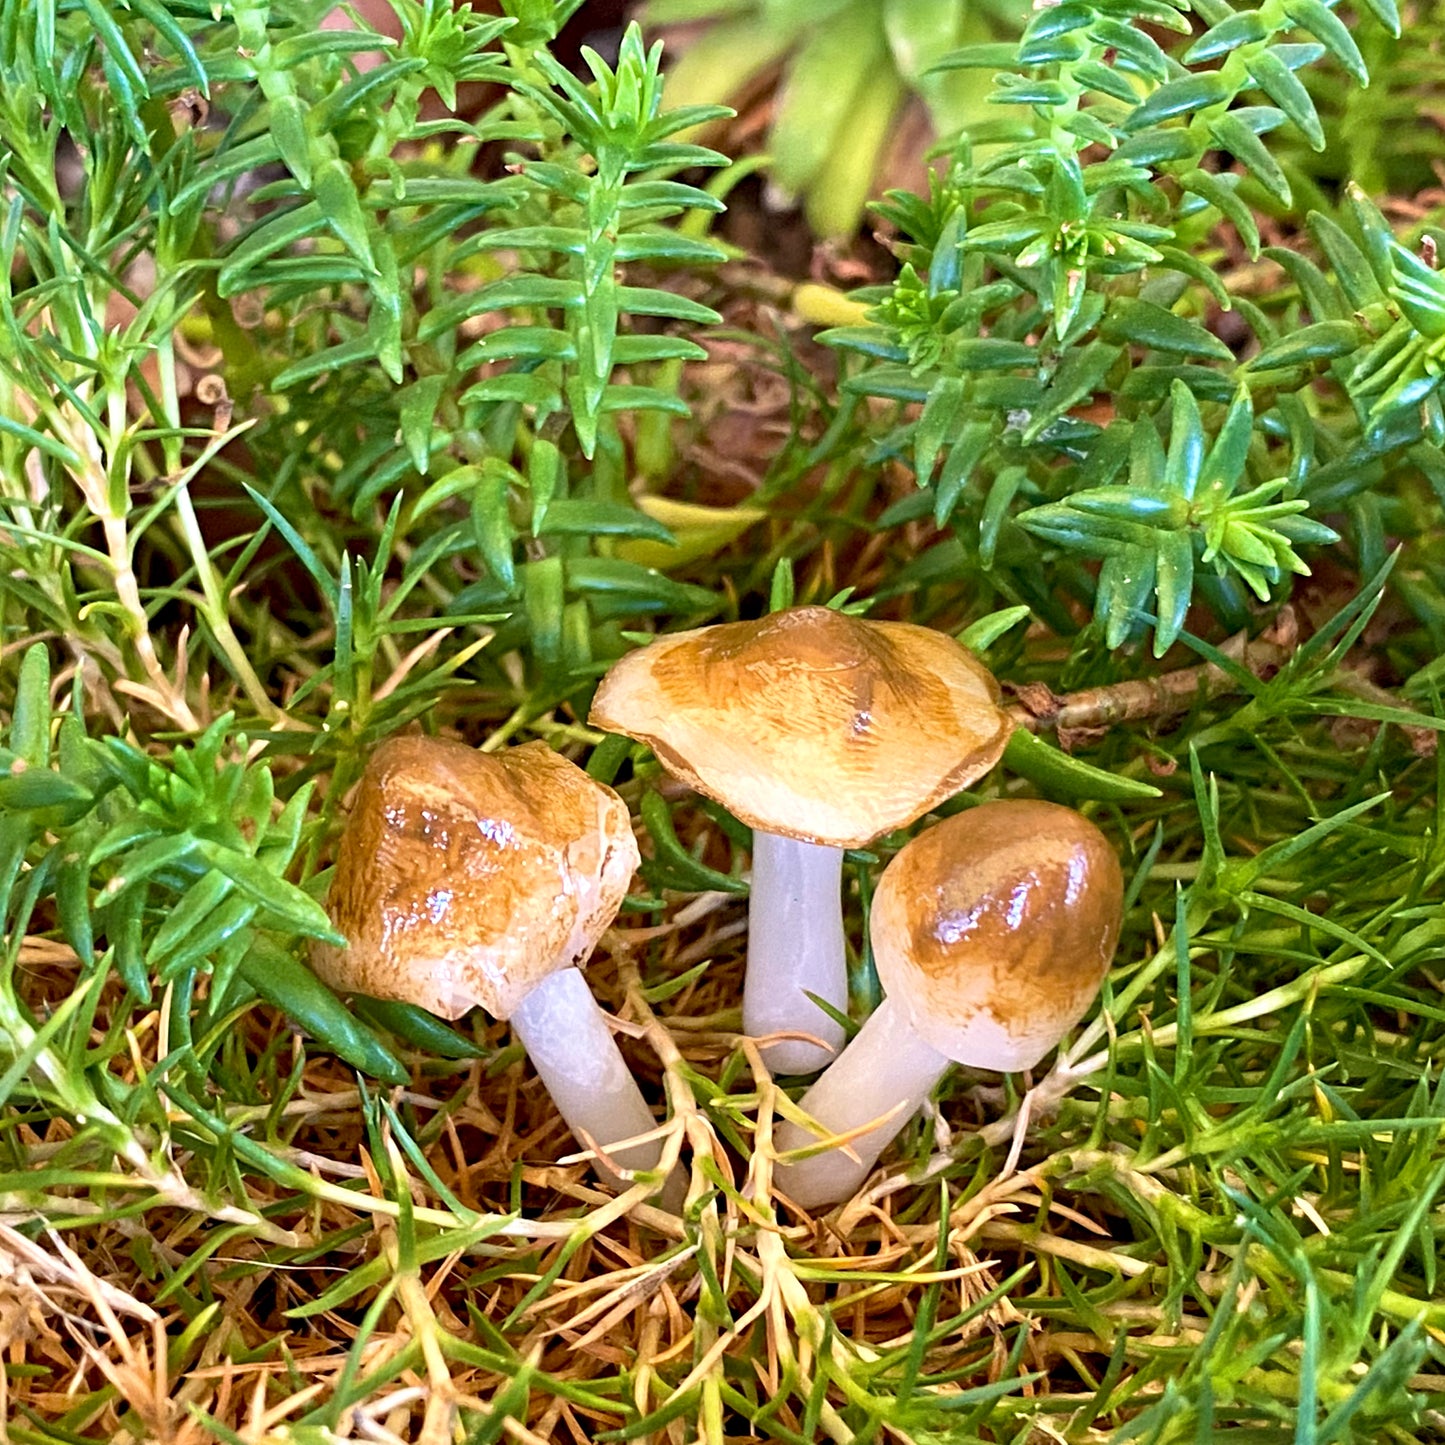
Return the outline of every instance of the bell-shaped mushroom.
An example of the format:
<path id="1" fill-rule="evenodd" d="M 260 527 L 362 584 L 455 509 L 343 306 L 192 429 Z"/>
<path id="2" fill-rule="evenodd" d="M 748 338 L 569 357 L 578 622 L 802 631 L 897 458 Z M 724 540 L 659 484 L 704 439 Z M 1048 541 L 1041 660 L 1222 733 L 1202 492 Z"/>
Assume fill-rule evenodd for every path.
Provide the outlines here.
<path id="1" fill-rule="evenodd" d="M 844 1014 L 848 1003 L 841 895 L 843 853 L 913 821 L 984 774 L 1000 758 L 1012 729 L 992 675 L 950 636 L 921 626 L 865 620 L 813 605 L 778 612 L 760 619 L 663 636 L 617 662 L 598 688 L 589 718 L 595 725 L 648 743 L 669 772 L 730 810 L 754 830 L 747 969 L 743 1003 L 743 1027 L 752 1036 L 801 1031 L 823 1041 L 780 1040 L 764 1050 L 764 1060 L 777 1073 L 810 1073 L 830 1062 L 845 1039 L 842 1027 L 807 996 L 813 994 Z"/>
<path id="2" fill-rule="evenodd" d="M 1033 1067 L 1086 1013 L 1109 969 L 1121 924 L 1123 885 L 1118 859 L 1099 829 L 1075 811 L 1039 800 L 989 803 L 958 814 L 913 838 L 885 869 L 873 900 L 869 932 L 886 998 L 835 1062 L 800 1100 L 799 1108 L 833 1137 L 866 1128 L 841 1146 L 774 1170 L 774 1183 L 789 1198 L 808 1208 L 834 1203 L 854 1193 L 884 1148 L 911 1118 L 952 1063 L 1010 1073 Z M 816 1141 L 802 1128 L 787 1122 L 774 1135 L 779 1151 L 800 1149 Z"/>
<path id="3" fill-rule="evenodd" d="M 657 1126 L 579 969 L 615 916 L 640 859 L 625 806 L 617 795 L 539 741 L 490 755 L 453 741 L 403 735 L 383 743 L 370 757 L 340 844 L 327 909 L 350 947 L 314 946 L 315 971 L 333 987 L 416 1004 L 452 1020 L 478 1004 L 498 1020 L 509 1020 L 573 1133 L 589 1134 L 618 1164 L 642 1170 L 656 1166 L 661 1150 L 656 1140 L 613 1150 L 613 1143 L 652 1131 Z"/>

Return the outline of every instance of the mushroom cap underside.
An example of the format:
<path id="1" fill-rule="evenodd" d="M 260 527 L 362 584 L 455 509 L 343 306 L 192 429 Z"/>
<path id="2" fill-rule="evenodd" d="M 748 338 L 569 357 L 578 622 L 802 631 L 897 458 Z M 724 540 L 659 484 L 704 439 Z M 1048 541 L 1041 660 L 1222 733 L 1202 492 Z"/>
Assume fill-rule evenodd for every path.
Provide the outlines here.
<path id="1" fill-rule="evenodd" d="M 534 986 L 554 970 L 585 961 L 618 910 L 639 858 L 626 807 L 617 795 L 540 741 L 488 755 L 458 742 L 406 735 L 381 744 L 369 760 L 341 839 L 327 907 L 348 948 L 316 944 L 311 955 L 316 972 L 334 987 L 416 1004 L 455 1019 L 477 1004 L 506 1020 Z"/>
<path id="2" fill-rule="evenodd" d="M 648 743 L 669 771 L 756 829 L 832 846 L 857 847 L 913 821 L 981 776 L 1001 757 L 1012 729 L 993 676 L 972 655 L 945 633 L 912 624 L 870 621 L 812 605 L 774 613 L 763 618 L 663 636 L 617 662 L 597 690 L 590 716 L 592 724 Z"/>
<path id="3" fill-rule="evenodd" d="M 1005 801 L 970 808 L 919 834 L 897 854 L 881 877 L 871 908 L 871 936 L 880 979 L 887 994 L 902 1003 L 919 1033 L 937 1050 L 963 1064 L 1009 1072 L 1034 1066 L 1088 1010 L 1111 963 L 1122 922 L 1123 877 L 1116 855 L 1102 832 L 1074 810 L 1042 801 Z"/>

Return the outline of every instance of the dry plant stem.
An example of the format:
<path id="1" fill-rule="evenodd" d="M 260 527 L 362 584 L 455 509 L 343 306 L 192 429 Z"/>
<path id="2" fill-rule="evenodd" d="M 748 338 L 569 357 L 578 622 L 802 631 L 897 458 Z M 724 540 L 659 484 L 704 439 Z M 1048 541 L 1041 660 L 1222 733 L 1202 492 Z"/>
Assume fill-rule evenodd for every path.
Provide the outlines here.
<path id="1" fill-rule="evenodd" d="M 801 1031 L 823 1042 L 787 1039 L 762 1046 L 762 1057 L 774 1074 L 807 1074 L 828 1066 L 846 1040 L 843 1028 L 807 996 L 816 995 L 842 1014 L 847 1009 L 847 974 L 841 898 L 843 850 L 758 831 L 754 833 L 749 920 L 749 949 L 743 999 L 743 1030 L 754 1037 Z"/>
<path id="2" fill-rule="evenodd" d="M 578 969 L 569 967 L 550 975 L 527 995 L 510 1020 L 562 1117 L 575 1134 L 589 1136 L 618 1164 L 629 1169 L 653 1169 L 659 1161 L 662 1147 L 657 1139 L 615 1148 L 614 1143 L 654 1132 L 658 1127 L 620 1053 L 602 1011 Z M 602 1177 L 619 1189 L 629 1188 L 628 1182 L 598 1160 L 595 1166 Z"/>
<path id="3" fill-rule="evenodd" d="M 628 1005 L 640 1023 L 643 1035 L 663 1065 L 673 1127 L 664 1144 L 660 1163 L 667 1171 L 667 1182 L 657 1203 L 671 1215 L 681 1215 L 688 1191 L 688 1181 L 677 1160 L 685 1137 L 695 1160 L 719 1152 L 711 1127 L 700 1111 L 685 1073 L 684 1060 L 669 1032 L 657 1018 L 646 999 L 635 960 L 624 932 L 614 929 L 605 937 L 618 963 L 619 974 L 627 994 Z M 656 1228 L 666 1224 L 666 1233 L 674 1234 L 677 1221 L 657 1219 L 655 1210 L 644 1206 L 636 1217 Z"/>
<path id="4" fill-rule="evenodd" d="M 1036 698 L 1032 691 L 1009 711 L 1021 726 L 1033 732 L 1087 730 L 1186 711 L 1202 698 L 1210 698 L 1235 689 L 1236 681 L 1216 664 L 1208 663 L 1166 673 L 1151 679 L 1136 679 L 1059 696 L 1048 694 Z M 1259 676 L 1281 665 L 1289 655 L 1285 647 L 1267 640 L 1246 642 L 1241 634 L 1227 641 L 1220 650 Z"/>
<path id="5" fill-rule="evenodd" d="M 884 1148 L 914 1115 L 953 1061 L 919 1038 L 899 1004 L 886 998 L 837 1060 L 801 1099 L 798 1107 L 833 1135 L 844 1134 L 878 1120 L 883 1121 L 850 1139 L 846 1148 L 834 1148 L 795 1163 L 779 1163 L 773 1171 L 777 1189 L 806 1209 L 834 1203 L 851 1195 L 866 1177 Z M 817 1141 L 797 1124 L 785 1123 L 776 1130 L 776 1150 L 782 1152 L 806 1147 Z"/>
<path id="6" fill-rule="evenodd" d="M 381 1231 L 385 1255 L 397 1271 L 397 1293 L 408 1324 L 420 1347 L 428 1381 L 422 1426 L 417 1438 L 418 1445 L 448 1445 L 456 1412 L 456 1393 L 440 1341 L 437 1321 L 420 1281 L 415 1273 L 400 1269 L 398 1245 L 394 1227 L 386 1224 Z"/>

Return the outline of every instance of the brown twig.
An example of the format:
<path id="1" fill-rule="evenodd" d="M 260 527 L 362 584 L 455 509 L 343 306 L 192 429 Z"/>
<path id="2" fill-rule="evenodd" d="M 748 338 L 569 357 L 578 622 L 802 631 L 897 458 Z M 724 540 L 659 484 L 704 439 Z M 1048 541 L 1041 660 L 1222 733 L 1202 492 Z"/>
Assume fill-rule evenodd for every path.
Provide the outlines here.
<path id="1" fill-rule="evenodd" d="M 1008 710 L 1018 723 L 1032 732 L 1055 730 L 1062 735 L 1091 732 L 1123 723 L 1184 713 L 1198 701 L 1226 693 L 1238 687 L 1237 679 L 1215 663 L 1205 663 L 1147 678 L 1135 679 L 1059 696 L 1039 682 L 1014 687 L 1017 700 Z M 1241 633 L 1227 641 L 1219 650 L 1256 676 L 1265 677 L 1278 670 L 1290 655 L 1290 648 L 1270 636 L 1250 641 Z"/>

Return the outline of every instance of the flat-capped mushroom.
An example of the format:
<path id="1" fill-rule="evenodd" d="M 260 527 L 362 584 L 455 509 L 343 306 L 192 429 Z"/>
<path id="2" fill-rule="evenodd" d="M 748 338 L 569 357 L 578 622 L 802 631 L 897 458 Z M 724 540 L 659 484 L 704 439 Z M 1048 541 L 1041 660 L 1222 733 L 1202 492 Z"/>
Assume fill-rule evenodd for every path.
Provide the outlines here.
<path id="1" fill-rule="evenodd" d="M 873 900 L 870 929 L 878 972 L 887 996 L 840 1056 L 801 1099 L 800 1109 L 836 1137 L 884 1119 L 847 1142 L 856 1160 L 839 1147 L 775 1170 L 777 1189 L 806 1208 L 833 1203 L 854 1193 L 884 1148 L 917 1111 L 952 1062 L 1008 1073 L 1032 1068 L 1088 1010 L 1112 961 L 1121 922 L 1123 879 L 1115 853 L 1097 827 L 1070 809 L 1042 801 L 1016 801 L 980 805 L 925 831 L 904 847 L 884 871 Z M 805 1130 L 788 1122 L 775 1135 L 778 1150 L 798 1149 L 816 1141 Z"/>
<path id="2" fill-rule="evenodd" d="M 655 1167 L 661 1150 L 656 1140 L 615 1150 L 608 1145 L 655 1130 L 656 1124 L 579 969 L 615 916 L 640 859 L 625 806 L 617 795 L 540 741 L 488 755 L 458 742 L 404 735 L 381 744 L 369 760 L 339 847 L 327 908 L 349 948 L 317 945 L 311 955 L 316 972 L 335 988 L 416 1004 L 452 1020 L 477 1005 L 513 1027 L 573 1133 L 589 1134 L 618 1163 L 637 1170 Z"/>
<path id="3" fill-rule="evenodd" d="M 945 633 L 910 624 L 867 621 L 816 605 L 781 611 L 762 618 L 660 637 L 616 663 L 598 688 L 589 719 L 597 726 L 647 742 L 668 771 L 721 804 L 754 829 L 748 960 L 743 1003 L 743 1027 L 753 1036 L 802 1031 L 823 1041 L 780 1040 L 763 1051 L 768 1066 L 780 1074 L 816 1071 L 835 1055 L 845 1032 L 808 994 L 846 1013 L 847 981 L 840 892 L 843 853 L 913 821 L 993 767 L 1012 730 L 993 677 L 974 657 Z"/>

